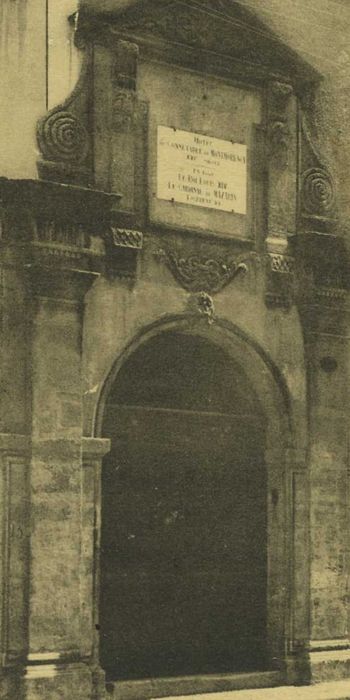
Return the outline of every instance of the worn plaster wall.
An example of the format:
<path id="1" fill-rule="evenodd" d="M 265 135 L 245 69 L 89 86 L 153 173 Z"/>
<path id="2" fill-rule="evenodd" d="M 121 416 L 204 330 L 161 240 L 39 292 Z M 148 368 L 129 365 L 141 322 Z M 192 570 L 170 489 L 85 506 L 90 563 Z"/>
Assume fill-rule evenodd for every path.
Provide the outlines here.
<path id="1" fill-rule="evenodd" d="M 37 178 L 36 166 L 37 152 L 35 133 L 36 122 L 45 112 L 47 108 L 62 101 L 75 84 L 79 69 L 79 60 L 78 53 L 73 45 L 72 30 L 68 23 L 67 17 L 76 10 L 78 0 L 2 0 L 0 6 L 0 175 L 15 178 Z"/>

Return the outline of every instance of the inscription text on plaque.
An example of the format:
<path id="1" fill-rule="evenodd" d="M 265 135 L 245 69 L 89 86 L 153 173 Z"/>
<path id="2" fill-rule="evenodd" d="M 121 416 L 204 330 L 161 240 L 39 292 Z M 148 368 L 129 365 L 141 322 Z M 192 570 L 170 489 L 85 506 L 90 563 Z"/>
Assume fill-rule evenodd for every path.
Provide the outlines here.
<path id="1" fill-rule="evenodd" d="M 157 179 L 157 197 L 160 199 L 246 215 L 247 181 L 247 146 L 229 141 L 205 136 L 195 133 L 164 126 L 158 126 Z"/>

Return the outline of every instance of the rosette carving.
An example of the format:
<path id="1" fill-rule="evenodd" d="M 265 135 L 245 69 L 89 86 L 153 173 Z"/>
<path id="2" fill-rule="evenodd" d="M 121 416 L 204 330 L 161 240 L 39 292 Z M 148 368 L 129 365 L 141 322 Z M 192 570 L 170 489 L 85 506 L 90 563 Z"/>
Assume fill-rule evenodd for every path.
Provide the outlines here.
<path id="1" fill-rule="evenodd" d="M 74 114 L 68 111 L 57 110 L 50 113 L 43 119 L 39 122 L 37 132 L 38 144 L 44 158 L 49 161 L 54 161 L 70 163 L 82 163 L 85 159 L 87 155 L 89 146 L 89 141 L 87 132 L 85 128 Z"/>

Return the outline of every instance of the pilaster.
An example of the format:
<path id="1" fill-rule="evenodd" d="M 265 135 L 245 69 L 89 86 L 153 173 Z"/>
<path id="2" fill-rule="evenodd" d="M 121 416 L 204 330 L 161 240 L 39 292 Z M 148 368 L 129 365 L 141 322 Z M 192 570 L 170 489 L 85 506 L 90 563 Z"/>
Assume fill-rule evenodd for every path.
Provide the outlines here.
<path id="1" fill-rule="evenodd" d="M 310 513 L 310 632 L 309 651 L 310 673 L 313 681 L 329 680 L 348 676 L 350 667 L 349 618 L 348 612 L 349 536 L 348 437 L 348 372 L 349 340 L 347 330 L 349 322 L 348 277 L 348 259 L 341 240 L 334 235 L 307 231 L 300 236 L 296 246 L 296 258 L 300 267 L 299 309 L 303 327 L 308 384 L 308 397 Z M 321 225 L 327 225 L 323 217 Z"/>
<path id="2" fill-rule="evenodd" d="M 2 640 L 3 660 L 14 665 L 22 696 L 31 700 L 52 697 L 85 699 L 90 697 L 98 676 L 97 655 L 93 655 L 95 633 L 93 616 L 95 536 L 96 530 L 95 491 L 97 487 L 95 471 L 89 467 L 96 464 L 108 446 L 99 441 L 97 447 L 88 449 L 90 460 L 86 469 L 83 464 L 82 411 L 83 392 L 81 370 L 84 305 L 85 295 L 104 267 L 105 241 L 109 234 L 111 205 L 120 199 L 97 191 L 51 183 L 2 181 L 2 191 L 5 211 L 2 243 L 5 263 L 21 280 L 26 291 L 27 335 L 26 369 L 28 449 L 27 463 L 14 457 L 5 458 L 2 475 L 2 484 L 6 500 L 4 513 L 10 524 L 3 527 L 4 548 L 11 553 L 4 559 L 2 577 L 7 610 Z"/>
<path id="3" fill-rule="evenodd" d="M 267 199 L 268 203 L 267 218 L 267 237 L 266 241 L 268 252 L 282 254 L 287 251 L 288 237 L 294 234 L 296 223 L 296 141 L 297 137 L 296 100 L 292 85 L 285 82 L 274 80 L 269 83 L 267 90 L 267 174 L 268 186 Z"/>
<path id="4" fill-rule="evenodd" d="M 28 644 L 28 612 L 29 566 L 29 519 L 30 513 L 29 484 L 30 440 L 29 435 L 9 434 L 0 433 L 0 545 L 2 553 L 0 563 L 0 645 L 1 652 L 0 663 L 0 693 L 2 697 L 15 697 L 22 698 L 21 678 L 23 674 Z"/>

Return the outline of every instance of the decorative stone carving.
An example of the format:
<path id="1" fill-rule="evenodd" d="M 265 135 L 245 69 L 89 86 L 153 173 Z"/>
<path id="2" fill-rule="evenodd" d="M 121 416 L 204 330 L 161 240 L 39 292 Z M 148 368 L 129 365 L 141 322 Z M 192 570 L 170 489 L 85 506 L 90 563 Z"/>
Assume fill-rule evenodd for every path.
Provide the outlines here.
<path id="1" fill-rule="evenodd" d="M 124 228 L 115 226 L 111 226 L 106 237 L 106 270 L 109 275 L 123 279 L 133 283 L 136 278 L 138 255 L 143 246 L 143 233 L 137 230 Z"/>
<path id="2" fill-rule="evenodd" d="M 276 35 L 249 10 L 229 0 L 208 0 L 184 2 L 180 0 L 160 4 L 145 3 L 143 8 L 132 6 L 119 10 L 109 23 L 103 17 L 98 25 L 99 36 L 113 34 L 120 38 L 123 34 L 136 40 L 157 42 L 157 50 L 161 43 L 181 45 L 181 56 L 185 55 L 188 47 L 219 55 L 222 63 L 224 56 L 229 56 L 233 59 L 241 62 L 240 71 L 249 71 L 249 65 L 255 64 L 252 74 L 256 77 L 276 71 L 289 74 L 293 71 L 295 76 L 303 82 L 309 74 L 315 75 L 315 71 L 290 50 L 288 51 Z M 90 18 L 81 14 L 81 29 L 89 34 L 93 33 L 93 22 L 95 18 Z"/>
<path id="3" fill-rule="evenodd" d="M 294 295 L 293 293 L 294 281 L 295 259 L 291 256 L 274 253 L 270 253 L 266 258 L 266 282 L 265 297 L 266 305 L 273 308 L 280 307 L 288 310 L 292 304 Z"/>
<path id="4" fill-rule="evenodd" d="M 311 124 L 315 132 L 313 113 L 313 100 L 311 95 L 308 100 L 304 99 L 301 114 L 301 131 L 300 135 L 301 149 L 300 165 L 299 218 L 299 230 L 317 231 L 321 233 L 331 233 L 334 229 L 336 222 L 336 195 L 334 182 L 331 174 L 324 162 L 316 144 L 317 134 L 312 135 Z"/>
<path id="5" fill-rule="evenodd" d="M 280 81 L 273 81 L 270 85 L 270 110 L 273 114 L 277 115 L 284 115 L 285 113 L 288 101 L 293 91 L 292 86 L 288 83 L 284 83 Z"/>
<path id="6" fill-rule="evenodd" d="M 348 290 L 334 287 L 320 287 L 315 289 L 315 295 L 317 300 L 324 302 L 334 304 L 338 304 L 345 301 L 348 296 Z"/>
<path id="7" fill-rule="evenodd" d="M 285 255 L 273 253 L 269 255 L 270 263 L 272 271 L 284 274 L 292 274 L 294 271 L 295 262 L 293 257 Z"/>
<path id="8" fill-rule="evenodd" d="M 302 176 L 302 202 L 304 211 L 311 215 L 324 216 L 330 213 L 334 210 L 335 202 L 335 194 L 333 181 L 329 172 L 323 168 L 315 167 L 305 171 Z"/>
<path id="9" fill-rule="evenodd" d="M 50 161 L 62 161 L 74 163 L 80 163 L 84 161 L 87 155 L 89 147 L 89 143 L 87 131 L 76 116 L 70 112 L 57 109 L 39 121 L 37 129 L 37 135 L 39 147 L 44 158 Z"/>
<path id="10" fill-rule="evenodd" d="M 269 146 L 269 156 L 276 159 L 279 165 L 284 168 L 288 166 L 288 151 L 290 132 L 286 123 L 279 121 L 274 121 L 269 124 L 268 130 Z"/>
<path id="11" fill-rule="evenodd" d="M 176 280 L 187 290 L 191 292 L 200 292 L 205 291 L 211 294 L 217 293 L 239 274 L 246 273 L 248 269 L 245 261 L 247 257 L 228 261 L 217 258 L 202 257 L 195 254 L 188 255 L 184 255 L 177 251 L 167 249 L 164 253 L 165 259 Z"/>
<path id="12" fill-rule="evenodd" d="M 200 292 L 190 297 L 189 304 L 190 310 L 194 310 L 202 316 L 206 317 L 209 324 L 213 323 L 215 310 L 213 299 L 210 295 L 203 291 Z"/>
<path id="13" fill-rule="evenodd" d="M 113 97 L 113 126 L 118 131 L 127 131 L 131 126 L 133 118 L 135 106 L 135 101 L 134 94 L 126 90 L 120 90 L 115 93 Z"/>
<path id="14" fill-rule="evenodd" d="M 121 247 L 135 249 L 142 249 L 143 241 L 143 234 L 139 231 L 129 229 L 125 229 L 112 227 L 111 230 L 112 242 L 115 247 Z"/>
<path id="15" fill-rule="evenodd" d="M 36 295 L 45 295 L 62 294 L 65 298 L 74 299 L 81 296 L 80 290 L 86 289 L 96 278 L 103 268 L 105 248 L 103 238 L 110 229 L 112 218 L 111 208 L 119 198 L 113 195 L 90 189 L 37 180 L 15 181 L 0 179 L 0 194 L 6 214 L 6 218 L 3 243 L 9 245 L 15 258 L 20 257 L 21 264 L 26 271 L 26 279 Z"/>
<path id="16" fill-rule="evenodd" d="M 115 59 L 115 82 L 117 86 L 131 90 L 136 90 L 137 65 L 139 50 L 138 46 L 132 42 L 120 40 L 118 41 Z"/>
<path id="17" fill-rule="evenodd" d="M 286 168 L 288 165 L 288 151 L 290 139 L 290 132 L 288 124 L 288 115 L 287 111 L 288 103 L 293 91 L 291 85 L 278 81 L 274 81 L 269 85 L 268 98 L 268 130 L 269 152 L 270 158 L 273 158 L 274 164 L 281 168 Z"/>
<path id="18" fill-rule="evenodd" d="M 34 240 L 42 243 L 57 244 L 68 246 L 75 246 L 79 248 L 84 248 L 88 249 L 90 246 L 90 238 L 88 230 L 81 224 L 73 222 L 63 222 L 58 219 L 52 219 L 38 218 L 34 230 Z"/>
<path id="19" fill-rule="evenodd" d="M 39 120 L 37 126 L 37 142 L 41 155 L 41 159 L 38 163 L 39 176 L 43 179 L 77 184 L 89 185 L 93 184 L 93 169 L 92 136 L 90 130 L 90 120 L 89 116 L 92 86 L 91 75 L 92 55 L 90 49 L 87 49 L 84 58 L 80 77 L 76 86 L 64 103 L 55 107 Z"/>
<path id="20" fill-rule="evenodd" d="M 179 4 L 174 4 L 162 11 L 158 9 L 155 13 L 149 12 L 143 16 L 138 12 L 118 22 L 117 30 L 130 32 L 135 30 L 157 34 L 168 40 L 192 44 L 209 48 L 215 39 L 210 31 L 211 15 L 200 12 L 193 13 L 193 8 L 187 8 Z M 197 25 L 194 21 L 195 17 L 197 21 Z"/>

